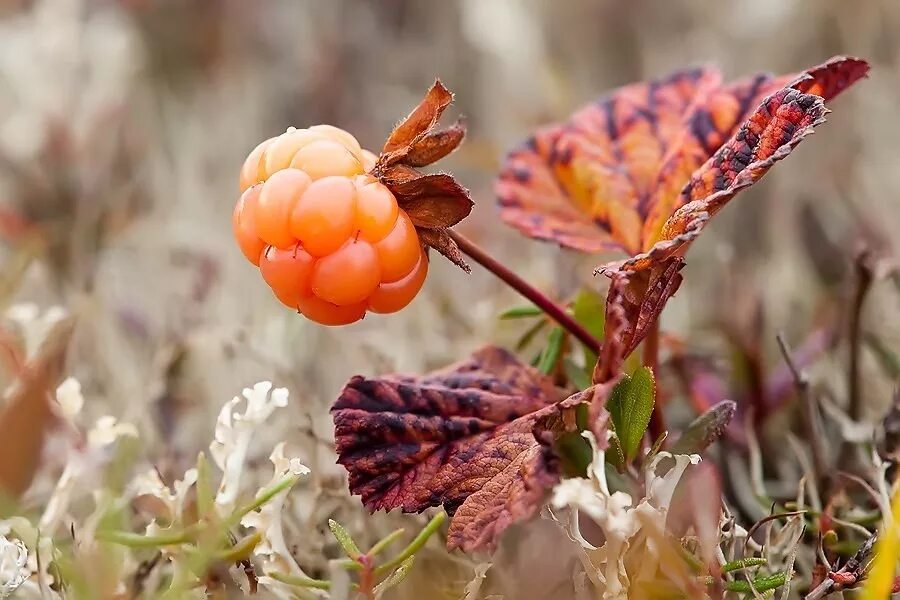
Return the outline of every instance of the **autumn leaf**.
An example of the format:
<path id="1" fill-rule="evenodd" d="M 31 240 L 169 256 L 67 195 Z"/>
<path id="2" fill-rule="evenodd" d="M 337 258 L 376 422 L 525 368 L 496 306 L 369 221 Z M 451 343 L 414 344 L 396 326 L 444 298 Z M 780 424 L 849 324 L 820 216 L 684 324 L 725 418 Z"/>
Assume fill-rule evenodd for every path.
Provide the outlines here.
<path id="1" fill-rule="evenodd" d="M 742 126 L 766 98 L 787 87 L 803 94 L 817 94 L 827 101 L 867 74 L 869 64 L 857 58 L 837 57 L 802 73 L 779 77 L 761 73 L 726 85 L 717 70 L 709 66 L 679 71 L 661 79 L 625 86 L 577 111 L 566 123 L 545 127 L 509 155 L 495 185 L 503 219 L 526 235 L 586 252 L 617 250 L 632 255 L 649 251 L 660 239 L 668 219 L 689 200 L 681 192 L 694 175 Z"/>
<path id="2" fill-rule="evenodd" d="M 561 413 L 584 400 L 584 393 L 566 400 L 550 379 L 503 349 L 487 346 L 458 364 L 422 377 L 388 376 L 376 378 L 353 377 L 348 383 L 332 409 L 339 463 L 347 467 L 351 492 L 360 495 L 365 506 L 372 510 L 399 508 L 408 513 L 442 505 L 452 517 L 447 545 L 469 551 L 494 546 L 500 533 L 512 523 L 533 516 L 547 491 L 559 478 L 559 462 L 552 449 L 552 429 L 564 427 Z"/>

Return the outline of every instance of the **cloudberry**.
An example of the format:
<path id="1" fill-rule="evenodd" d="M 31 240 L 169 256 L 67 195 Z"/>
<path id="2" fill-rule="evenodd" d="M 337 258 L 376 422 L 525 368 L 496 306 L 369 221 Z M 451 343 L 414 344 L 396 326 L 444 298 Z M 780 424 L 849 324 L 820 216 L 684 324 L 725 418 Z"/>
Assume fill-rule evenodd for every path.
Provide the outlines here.
<path id="1" fill-rule="evenodd" d="M 356 139 L 346 131 L 327 125 L 319 125 L 305 129 L 290 129 L 282 135 L 264 141 L 251 151 L 240 170 L 239 186 L 242 193 L 233 212 L 233 230 L 240 249 L 249 261 L 258 266 L 264 280 L 283 304 L 324 325 L 345 325 L 363 318 L 367 310 L 378 313 L 394 313 L 409 304 L 423 286 L 429 263 L 413 224 L 389 189 L 367 173 L 373 168 L 378 157 L 361 147 Z"/>

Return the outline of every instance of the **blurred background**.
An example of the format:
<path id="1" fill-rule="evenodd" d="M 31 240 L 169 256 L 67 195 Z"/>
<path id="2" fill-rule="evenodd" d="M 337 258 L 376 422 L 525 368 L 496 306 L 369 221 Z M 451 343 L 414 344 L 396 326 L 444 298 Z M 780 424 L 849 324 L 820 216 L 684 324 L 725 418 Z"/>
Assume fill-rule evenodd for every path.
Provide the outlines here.
<path id="1" fill-rule="evenodd" d="M 521 237 L 500 222 L 490 187 L 505 151 L 540 124 L 561 119 L 581 104 L 616 86 L 691 64 L 715 62 L 729 79 L 756 71 L 795 72 L 840 53 L 865 57 L 873 66 L 870 78 L 832 103 L 828 123 L 768 177 L 724 212 L 689 254 L 685 283 L 664 316 L 663 328 L 702 350 L 726 343 L 718 324 L 755 332 L 771 362 L 777 363 L 776 330 L 798 344 L 823 322 L 837 323 L 849 297 L 853 255 L 862 245 L 889 256 L 900 220 L 897 207 L 900 174 L 900 4 L 894 0 L 757 0 L 752 2 L 468 0 L 453 2 L 313 0 L 2 0 L 0 6 L 0 296 L 5 306 L 15 302 L 66 306 L 80 317 L 69 371 L 84 384 L 88 415 L 112 414 L 138 425 L 149 457 L 178 473 L 207 445 L 219 407 L 241 388 L 264 378 L 291 389 L 290 415 L 257 448 L 263 463 L 275 439 L 289 439 L 315 474 L 303 518 L 313 528 L 338 510 L 361 519 L 364 511 L 346 492 L 343 469 L 335 466 L 328 407 L 349 376 L 398 370 L 417 372 L 450 363 L 489 340 L 509 344 L 521 333 L 520 324 L 495 319 L 518 299 L 478 267 L 468 276 L 445 261 L 436 260 L 424 290 L 407 310 L 388 317 L 372 315 L 354 326 L 330 330 L 307 322 L 278 303 L 232 241 L 230 220 L 241 161 L 258 142 L 292 127 L 328 123 L 347 129 L 376 152 L 394 123 L 416 104 L 436 76 L 457 94 L 451 113 L 466 115 L 470 134 L 462 149 L 441 164 L 470 188 L 477 207 L 461 228 L 538 286 L 563 299 L 585 283 L 601 290 L 607 282 L 591 277 L 592 267 L 611 257 L 582 257 Z M 875 288 L 866 309 L 864 326 L 883 348 L 900 348 L 897 291 L 889 284 Z M 890 382 L 865 378 L 869 416 L 879 418 L 890 401 Z M 472 575 L 446 569 L 448 590 Z M 826 360 L 816 366 L 822 376 L 843 383 Z M 863 370 L 878 371 L 877 355 L 864 354 Z M 321 547 L 301 548 L 301 560 L 315 561 Z"/>

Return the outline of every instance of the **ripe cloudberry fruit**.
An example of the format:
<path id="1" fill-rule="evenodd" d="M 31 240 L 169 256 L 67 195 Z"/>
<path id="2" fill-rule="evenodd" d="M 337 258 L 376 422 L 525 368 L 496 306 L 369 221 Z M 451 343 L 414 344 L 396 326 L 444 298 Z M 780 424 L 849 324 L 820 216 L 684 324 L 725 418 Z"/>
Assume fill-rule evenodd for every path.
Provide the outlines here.
<path id="1" fill-rule="evenodd" d="M 242 194 L 233 212 L 233 231 L 239 247 L 249 261 L 258 266 L 264 279 L 280 301 L 312 320 L 325 325 L 345 325 L 363 318 L 366 312 L 393 313 L 407 306 L 419 292 L 427 275 L 428 259 L 413 224 L 388 188 L 368 174 L 378 157 L 362 148 L 350 133 L 332 126 L 320 125 L 304 129 L 290 129 L 281 135 L 264 141 L 251 151 L 240 170 L 239 186 Z"/>

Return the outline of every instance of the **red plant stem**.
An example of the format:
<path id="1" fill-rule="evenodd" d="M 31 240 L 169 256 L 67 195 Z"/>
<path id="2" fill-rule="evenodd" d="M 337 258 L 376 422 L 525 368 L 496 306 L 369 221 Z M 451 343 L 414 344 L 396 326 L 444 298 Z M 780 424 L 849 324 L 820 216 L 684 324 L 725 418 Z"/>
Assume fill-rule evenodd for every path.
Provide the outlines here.
<path id="1" fill-rule="evenodd" d="M 659 323 L 658 319 L 652 326 L 644 340 L 643 355 L 643 361 L 644 365 L 652 369 L 654 378 L 658 377 L 659 367 Z M 656 398 L 649 424 L 650 444 L 654 443 L 667 429 L 663 411 L 663 398 L 658 384 L 656 387 Z"/>
<path id="2" fill-rule="evenodd" d="M 464 236 L 453 230 L 449 230 L 449 235 L 456 243 L 460 249 L 464 253 L 533 303 L 551 318 L 593 352 L 599 355 L 601 343 L 595 338 L 561 307 L 552 301 L 543 293 L 531 285 L 498 261 L 489 255 L 479 246 Z"/>

